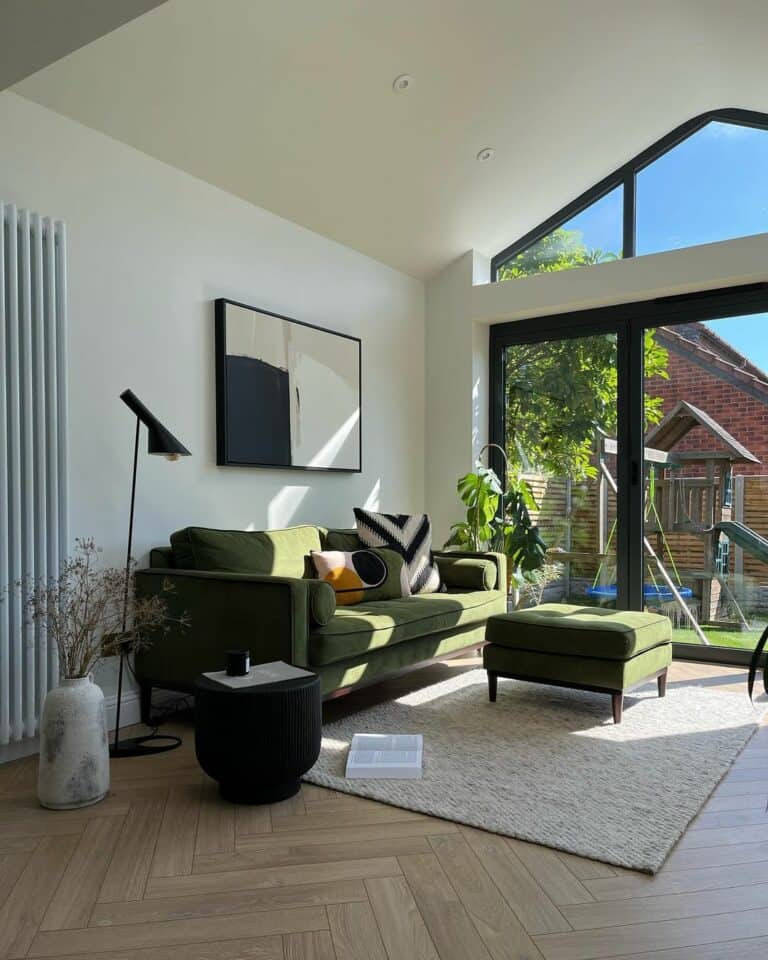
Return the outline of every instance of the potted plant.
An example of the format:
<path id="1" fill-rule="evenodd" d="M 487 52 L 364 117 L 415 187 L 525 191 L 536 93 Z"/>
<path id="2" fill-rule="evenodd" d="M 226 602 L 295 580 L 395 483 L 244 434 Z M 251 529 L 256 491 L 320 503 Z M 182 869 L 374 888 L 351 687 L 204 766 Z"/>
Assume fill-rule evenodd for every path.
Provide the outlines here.
<path id="1" fill-rule="evenodd" d="M 42 806 L 54 809 L 70 809 L 89 805 L 102 800 L 109 790 L 109 758 L 107 728 L 103 692 L 93 680 L 92 671 L 102 656 L 112 655 L 121 643 L 134 647 L 142 642 L 147 631 L 166 621 L 166 606 L 162 597 L 136 598 L 132 586 L 132 570 L 97 566 L 99 551 L 92 539 L 77 539 L 74 554 L 64 562 L 57 577 L 16 584 L 22 590 L 29 620 L 45 630 L 49 643 L 55 643 L 58 652 L 60 685 L 48 692 L 43 707 L 40 728 L 40 753 L 37 795 Z"/>
<path id="2" fill-rule="evenodd" d="M 505 491 L 496 472 L 478 459 L 475 470 L 460 478 L 457 484 L 457 492 L 466 509 L 466 519 L 451 526 L 451 534 L 446 544 L 475 552 L 490 550 L 505 553 L 509 560 L 507 588 L 517 589 L 525 582 L 531 580 L 534 574 L 545 562 L 547 546 L 540 537 L 538 526 L 532 522 L 529 511 L 538 507 L 529 486 L 523 479 L 512 479 Z M 481 456 L 485 449 L 492 446 L 499 450 L 506 461 L 504 451 L 494 443 L 481 449 Z"/>

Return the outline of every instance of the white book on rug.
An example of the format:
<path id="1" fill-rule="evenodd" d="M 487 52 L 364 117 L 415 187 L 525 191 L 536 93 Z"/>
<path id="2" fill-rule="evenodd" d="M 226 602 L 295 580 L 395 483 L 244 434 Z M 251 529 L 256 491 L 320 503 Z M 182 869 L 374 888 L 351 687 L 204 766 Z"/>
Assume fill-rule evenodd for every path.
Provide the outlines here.
<path id="1" fill-rule="evenodd" d="M 347 758 L 346 778 L 387 779 L 418 779 L 422 777 L 423 737 L 419 734 L 354 734 Z"/>

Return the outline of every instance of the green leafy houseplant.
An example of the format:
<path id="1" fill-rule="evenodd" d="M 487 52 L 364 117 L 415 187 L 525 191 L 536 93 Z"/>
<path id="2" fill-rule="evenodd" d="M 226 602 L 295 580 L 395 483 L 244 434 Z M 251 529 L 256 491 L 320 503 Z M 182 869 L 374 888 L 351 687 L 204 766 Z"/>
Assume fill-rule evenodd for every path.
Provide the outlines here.
<path id="1" fill-rule="evenodd" d="M 533 523 L 529 511 L 538 507 L 528 484 L 523 479 L 512 483 L 505 492 L 495 471 L 478 461 L 475 470 L 461 477 L 457 484 L 457 492 L 466 509 L 466 519 L 453 525 L 446 546 L 455 546 L 473 552 L 493 550 L 506 554 L 510 562 L 510 579 L 519 583 L 531 577 L 544 563 L 547 549 L 539 534 L 538 526 Z"/>

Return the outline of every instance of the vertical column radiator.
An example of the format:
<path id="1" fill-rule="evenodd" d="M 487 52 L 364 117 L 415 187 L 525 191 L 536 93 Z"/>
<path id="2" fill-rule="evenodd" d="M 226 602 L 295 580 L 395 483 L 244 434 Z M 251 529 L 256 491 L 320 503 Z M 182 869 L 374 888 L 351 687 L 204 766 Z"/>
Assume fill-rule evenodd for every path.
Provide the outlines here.
<path id="1" fill-rule="evenodd" d="M 67 498 L 66 273 L 66 225 L 8 204 L 0 204 L 0 485 L 0 590 L 23 579 L 55 577 L 68 551 Z M 19 592 L 11 589 L 0 603 L 0 745 L 36 735 L 45 692 L 59 681 L 57 651 L 40 626 L 28 623 Z"/>

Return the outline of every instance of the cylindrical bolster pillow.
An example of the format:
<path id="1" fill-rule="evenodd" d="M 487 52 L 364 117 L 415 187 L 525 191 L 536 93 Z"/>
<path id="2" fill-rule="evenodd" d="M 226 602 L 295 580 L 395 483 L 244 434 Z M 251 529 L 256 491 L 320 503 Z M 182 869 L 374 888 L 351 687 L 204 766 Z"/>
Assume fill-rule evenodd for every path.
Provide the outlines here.
<path id="1" fill-rule="evenodd" d="M 437 556 L 436 558 L 442 582 L 448 587 L 478 590 L 492 590 L 496 588 L 497 582 L 497 569 L 496 564 L 493 560 L 473 557 L 457 557 Z"/>
<path id="2" fill-rule="evenodd" d="M 329 623 L 336 610 L 336 596 L 332 586 L 326 582 L 306 580 L 309 600 L 309 611 L 312 622 L 320 627 Z"/>

